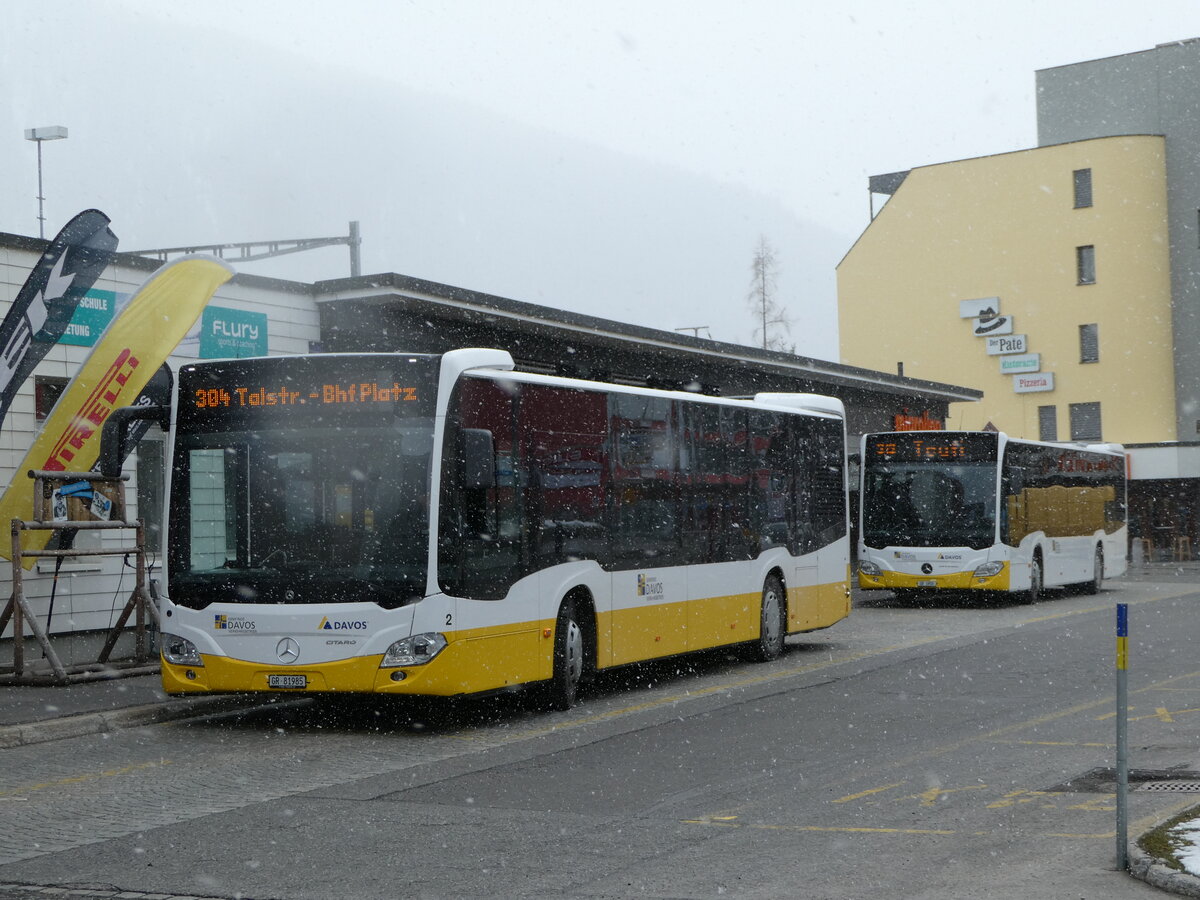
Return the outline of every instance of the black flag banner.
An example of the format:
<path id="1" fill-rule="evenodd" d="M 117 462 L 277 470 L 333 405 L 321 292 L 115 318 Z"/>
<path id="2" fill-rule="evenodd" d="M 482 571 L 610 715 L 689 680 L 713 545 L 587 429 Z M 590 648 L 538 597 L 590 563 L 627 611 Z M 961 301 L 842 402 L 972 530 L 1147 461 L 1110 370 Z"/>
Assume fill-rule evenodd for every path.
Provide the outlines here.
<path id="1" fill-rule="evenodd" d="M 55 237 L 29 275 L 0 326 L 0 425 L 18 390 L 47 352 L 63 335 L 82 297 L 94 284 L 115 253 L 119 238 L 108 228 L 110 220 L 103 212 L 92 209 L 77 214 Z"/>

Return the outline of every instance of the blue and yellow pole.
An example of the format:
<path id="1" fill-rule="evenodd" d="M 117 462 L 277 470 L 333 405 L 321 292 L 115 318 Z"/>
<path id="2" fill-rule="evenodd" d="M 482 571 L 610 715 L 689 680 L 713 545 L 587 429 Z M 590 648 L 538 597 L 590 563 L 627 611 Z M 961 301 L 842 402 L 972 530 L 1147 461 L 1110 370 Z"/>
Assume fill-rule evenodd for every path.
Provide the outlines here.
<path id="1" fill-rule="evenodd" d="M 1128 869 L 1128 812 L 1127 808 L 1128 776 L 1127 701 L 1128 636 L 1128 604 L 1117 603 L 1116 640 L 1117 695 L 1116 700 L 1116 736 L 1117 752 L 1116 767 L 1117 785 L 1116 808 L 1117 812 L 1116 837 L 1117 870 L 1122 871 Z"/>

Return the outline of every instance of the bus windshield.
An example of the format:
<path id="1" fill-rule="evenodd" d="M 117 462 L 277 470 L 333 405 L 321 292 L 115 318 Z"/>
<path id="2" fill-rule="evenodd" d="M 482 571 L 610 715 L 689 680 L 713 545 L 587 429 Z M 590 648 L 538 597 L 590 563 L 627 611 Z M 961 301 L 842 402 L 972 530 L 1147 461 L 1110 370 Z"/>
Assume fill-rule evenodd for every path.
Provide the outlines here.
<path id="1" fill-rule="evenodd" d="M 181 417 L 173 458 L 172 496 L 174 536 L 170 549 L 169 584 L 173 602 L 199 609 L 216 600 L 267 603 L 307 603 L 373 601 L 388 607 L 401 605 L 423 594 L 430 530 L 428 517 L 434 420 L 422 402 L 354 401 L 322 402 L 320 384 L 309 402 L 289 409 L 239 407 L 236 389 L 229 393 L 230 405 Z M 323 384 L 366 384 L 392 384 L 394 377 L 322 371 Z M 191 396 L 221 397 L 219 388 L 191 388 Z M 188 383 L 187 375 L 181 376 L 181 398 Z"/>
<path id="2" fill-rule="evenodd" d="M 870 466 L 864 474 L 863 497 L 863 540 L 866 545 L 878 548 L 893 546 L 987 548 L 996 542 L 996 494 L 997 474 L 995 462 L 944 463 L 932 468 L 928 463 L 889 462 Z"/>

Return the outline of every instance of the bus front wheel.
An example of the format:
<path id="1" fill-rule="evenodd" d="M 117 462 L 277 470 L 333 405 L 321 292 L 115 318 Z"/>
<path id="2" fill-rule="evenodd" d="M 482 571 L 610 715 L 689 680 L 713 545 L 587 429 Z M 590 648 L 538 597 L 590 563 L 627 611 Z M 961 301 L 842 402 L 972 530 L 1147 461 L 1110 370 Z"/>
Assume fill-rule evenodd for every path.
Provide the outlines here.
<path id="1" fill-rule="evenodd" d="M 577 700 L 578 687 L 583 675 L 584 661 L 584 642 L 583 631 L 579 623 L 574 601 L 566 599 L 560 608 L 556 622 L 553 655 L 553 674 L 547 689 L 547 704 L 551 709 L 565 711 L 574 706 Z"/>
<path id="2" fill-rule="evenodd" d="M 1103 551 L 1101 546 L 1097 545 L 1094 555 L 1094 562 L 1093 575 L 1091 580 L 1084 583 L 1084 588 L 1087 594 L 1096 594 L 1100 592 L 1102 588 L 1103 574 Z"/>
<path id="3" fill-rule="evenodd" d="M 761 601 L 760 634 L 758 638 L 751 646 L 753 656 L 756 660 L 765 662 L 780 658 L 784 647 L 784 621 L 786 606 L 785 591 L 782 583 L 776 575 L 770 575 L 765 579 Z"/>
<path id="4" fill-rule="evenodd" d="M 1043 585 L 1043 578 L 1042 561 L 1040 555 L 1035 554 L 1030 563 L 1030 587 L 1019 595 L 1021 604 L 1034 604 L 1039 600 Z"/>

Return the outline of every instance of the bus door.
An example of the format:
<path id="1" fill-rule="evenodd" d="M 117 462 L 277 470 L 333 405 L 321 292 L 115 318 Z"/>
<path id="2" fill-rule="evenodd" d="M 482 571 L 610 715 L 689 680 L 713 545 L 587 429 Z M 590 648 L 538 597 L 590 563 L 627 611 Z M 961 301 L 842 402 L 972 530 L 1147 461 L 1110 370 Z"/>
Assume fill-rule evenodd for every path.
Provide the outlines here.
<path id="1" fill-rule="evenodd" d="M 756 553 L 756 514 L 751 510 L 749 444 L 745 409 L 711 404 L 689 404 L 682 408 L 680 489 L 681 495 L 681 560 L 689 564 L 687 621 L 689 650 L 755 638 L 758 633 L 758 587 L 746 590 Z"/>

